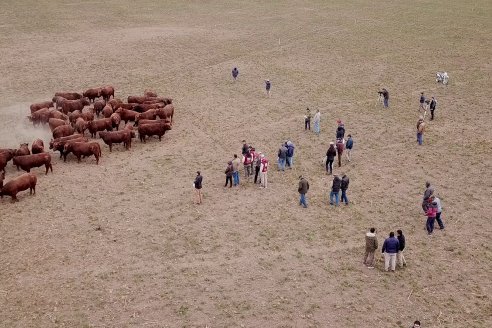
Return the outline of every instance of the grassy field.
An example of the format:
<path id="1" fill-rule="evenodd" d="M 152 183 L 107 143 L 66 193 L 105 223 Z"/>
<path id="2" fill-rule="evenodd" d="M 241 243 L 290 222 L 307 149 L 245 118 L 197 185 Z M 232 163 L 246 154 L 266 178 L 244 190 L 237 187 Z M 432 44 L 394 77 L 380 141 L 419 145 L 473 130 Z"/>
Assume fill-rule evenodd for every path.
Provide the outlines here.
<path id="1" fill-rule="evenodd" d="M 15 147 L 38 136 L 49 142 L 49 130 L 32 128 L 27 121 L 30 103 L 50 99 L 57 90 L 81 91 L 94 86 L 113 84 L 120 99 L 152 89 L 174 99 L 176 124 L 162 141 L 136 142 L 128 153 L 118 146 L 111 154 L 104 144 L 102 161 L 96 167 L 94 159 L 61 161 L 53 154 L 54 173 L 44 177 L 42 169 L 32 170 L 39 176 L 36 196 L 23 193 L 14 205 L 7 197 L 0 201 L 0 327 L 408 327 L 418 318 L 425 327 L 492 327 L 492 222 L 492 123 L 489 99 L 492 92 L 492 3 L 488 1 L 284 1 L 33 1 L 23 0 L 4 3 L 0 17 L 0 148 Z M 329 207 L 330 176 L 325 175 L 321 162 L 340 118 L 355 141 L 353 160 L 334 171 L 350 175 L 350 207 Z M 225 163 L 240 151 L 242 138 L 267 155 L 272 163 L 267 190 L 244 182 L 239 189 L 223 189 Z M 376 226 L 380 244 L 390 231 L 404 230 L 407 240 L 407 267 L 392 274 L 385 273 L 380 258 L 374 271 L 362 265 L 365 231 Z M 427 179 L 432 182 L 443 203 L 446 229 L 428 237 L 424 229 L 425 218 L 419 206 Z M 438 99 L 437 119 L 429 123 L 421 148 L 414 138 L 421 91 Z M 296 144 L 295 169 L 277 173 L 274 163 L 279 144 L 288 138 Z M 305 107 L 322 111 L 320 138 L 302 128 Z M 197 169 L 204 173 L 204 205 L 194 206 L 192 184 Z M 298 206 L 297 182 L 302 173 L 310 182 L 307 210 Z M 385 110 L 376 103 L 378 89 L 384 87 L 390 91 L 390 108 Z M 435 83 L 435 71 L 446 70 L 451 77 L 448 87 Z M 272 97 L 264 94 L 264 79 L 272 80 Z M 239 66 L 239 80 L 233 84 L 229 70 Z M 7 181 L 19 174 L 9 163 Z"/>

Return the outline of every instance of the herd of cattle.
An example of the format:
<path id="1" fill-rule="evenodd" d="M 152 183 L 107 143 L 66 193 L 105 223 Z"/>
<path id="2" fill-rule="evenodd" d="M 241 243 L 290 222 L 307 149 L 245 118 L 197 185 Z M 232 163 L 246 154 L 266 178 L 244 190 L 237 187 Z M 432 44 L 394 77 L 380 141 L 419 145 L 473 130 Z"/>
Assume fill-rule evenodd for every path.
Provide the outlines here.
<path id="1" fill-rule="evenodd" d="M 136 137 L 135 126 L 140 140 L 145 143 L 147 137 L 157 136 L 160 141 L 165 132 L 172 128 L 174 111 L 174 106 L 171 98 L 159 97 L 154 91 L 145 91 L 144 96 L 129 96 L 126 103 L 119 99 L 114 97 L 114 89 L 111 85 L 99 88 L 91 88 L 81 94 L 73 92 L 57 92 L 51 101 L 32 104 L 30 108 L 31 113 L 28 117 L 34 126 L 41 125 L 48 125 L 53 136 L 48 148 L 60 152 L 60 157 L 67 161 L 67 157 L 71 152 L 80 163 L 82 157 L 94 156 L 98 165 L 101 154 L 101 145 L 96 141 L 91 141 L 86 135 L 87 130 L 90 134 L 90 138 L 97 138 L 97 134 L 109 148 L 111 153 L 113 144 L 122 144 L 126 150 L 131 148 L 132 139 Z M 52 169 L 50 153 L 45 151 L 42 139 L 37 139 L 32 142 L 31 151 L 26 143 L 22 143 L 19 149 L 0 148 L 0 196 L 8 195 L 12 197 L 12 201 L 17 201 L 16 193 L 29 189 L 31 193 L 35 192 L 37 180 L 36 176 L 30 172 L 31 168 L 45 166 L 46 174 Z M 17 168 L 28 172 L 11 180 L 4 185 L 5 169 L 10 159 Z M 120 129 L 121 122 L 125 125 Z"/>

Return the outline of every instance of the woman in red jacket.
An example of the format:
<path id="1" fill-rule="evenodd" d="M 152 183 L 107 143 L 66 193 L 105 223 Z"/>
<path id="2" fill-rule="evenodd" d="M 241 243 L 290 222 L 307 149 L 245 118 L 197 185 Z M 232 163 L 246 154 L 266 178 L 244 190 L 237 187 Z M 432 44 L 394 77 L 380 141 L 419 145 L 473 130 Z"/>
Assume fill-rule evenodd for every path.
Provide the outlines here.
<path id="1" fill-rule="evenodd" d="M 433 232 L 434 228 L 434 224 L 436 217 L 438 209 L 437 204 L 438 203 L 434 201 L 434 197 L 430 197 L 429 200 L 430 204 L 427 209 L 426 213 L 427 217 L 426 228 L 430 236 Z"/>

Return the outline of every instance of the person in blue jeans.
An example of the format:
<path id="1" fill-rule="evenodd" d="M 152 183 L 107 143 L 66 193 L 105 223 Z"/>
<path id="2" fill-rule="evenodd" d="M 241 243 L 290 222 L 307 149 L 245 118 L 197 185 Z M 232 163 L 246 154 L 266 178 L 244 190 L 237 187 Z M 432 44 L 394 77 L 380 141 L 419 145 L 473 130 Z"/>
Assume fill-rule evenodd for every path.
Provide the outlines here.
<path id="1" fill-rule="evenodd" d="M 352 161 L 351 160 L 351 153 L 353 146 L 353 140 L 351 135 L 349 134 L 345 145 L 346 151 L 345 151 L 347 158 L 348 162 Z"/>
<path id="2" fill-rule="evenodd" d="M 349 184 L 349 177 L 345 174 L 342 175 L 341 184 L 341 202 L 345 202 L 346 205 L 348 205 L 349 201 L 347 197 L 346 192 L 348 188 Z"/>
<path id="3" fill-rule="evenodd" d="M 341 188 L 341 179 L 335 173 L 333 180 L 331 193 L 330 191 L 330 205 L 334 205 L 338 206 L 339 204 L 339 192 Z"/>
<path id="4" fill-rule="evenodd" d="M 278 152 L 278 170 L 285 171 L 285 167 L 287 156 L 288 149 L 287 148 L 285 145 L 286 144 L 281 144 L 281 145 Z"/>
<path id="5" fill-rule="evenodd" d="M 295 147 L 293 143 L 290 140 L 286 142 L 287 152 L 286 163 L 288 168 L 291 169 L 292 169 L 293 163 L 293 159 Z"/>
<path id="6" fill-rule="evenodd" d="M 440 199 L 438 197 L 434 197 L 434 202 L 436 202 L 437 206 L 436 220 L 440 228 L 440 230 L 444 230 L 445 228 L 442 219 L 441 220 L 442 207 Z"/>
<path id="7" fill-rule="evenodd" d="M 388 108 L 389 106 L 389 91 L 388 93 L 387 89 L 383 88 L 382 90 L 383 100 L 383 104 L 384 108 Z"/>
<path id="8" fill-rule="evenodd" d="M 234 158 L 232 161 L 233 173 L 232 171 L 233 183 L 234 186 L 238 186 L 240 182 L 239 179 L 239 169 L 241 162 L 242 161 L 238 158 L 237 154 L 234 154 Z"/>
<path id="9" fill-rule="evenodd" d="M 309 184 L 307 180 L 301 175 L 299 178 L 300 179 L 298 189 L 299 195 L 300 193 L 300 199 L 299 204 L 301 205 L 305 208 L 307 208 L 306 193 L 308 192 L 309 188 Z"/>

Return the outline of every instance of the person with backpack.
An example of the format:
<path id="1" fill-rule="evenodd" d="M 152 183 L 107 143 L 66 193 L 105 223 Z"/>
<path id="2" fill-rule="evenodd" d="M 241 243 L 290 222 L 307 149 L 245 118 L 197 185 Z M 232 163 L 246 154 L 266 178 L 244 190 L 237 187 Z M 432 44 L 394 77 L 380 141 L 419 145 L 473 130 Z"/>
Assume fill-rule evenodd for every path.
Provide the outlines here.
<path id="1" fill-rule="evenodd" d="M 232 71 L 232 76 L 234 81 L 236 81 L 239 74 L 239 72 L 237 68 L 238 67 L 234 67 Z"/>
<path id="2" fill-rule="evenodd" d="M 342 155 L 345 147 L 344 142 L 345 141 L 341 138 L 339 139 L 337 139 L 336 144 L 337 154 L 338 160 L 338 164 L 340 168 L 341 166 Z"/>
<path id="3" fill-rule="evenodd" d="M 335 173 L 332 184 L 332 189 L 330 193 L 330 205 L 340 206 L 339 205 L 339 192 L 341 188 L 341 179 Z M 335 200 L 335 204 L 334 202 Z"/>
<path id="4" fill-rule="evenodd" d="M 403 266 L 406 266 L 406 261 L 404 256 L 403 251 L 405 248 L 405 237 L 403 234 L 402 230 L 397 230 L 397 238 L 399 242 L 399 250 L 397 254 L 397 261 L 398 263 L 400 268 L 403 268 Z"/>
<path id="5" fill-rule="evenodd" d="M 286 163 L 290 170 L 291 168 L 292 170 L 293 163 L 293 159 L 295 147 L 293 143 L 290 140 L 286 142 L 287 152 Z"/>
<path id="6" fill-rule="evenodd" d="M 302 176 L 299 176 L 300 181 L 299 182 L 298 191 L 300 195 L 300 199 L 299 203 L 305 208 L 307 208 L 307 202 L 306 195 L 309 189 L 309 184 L 307 180 L 301 175 Z"/>
<path id="7" fill-rule="evenodd" d="M 346 194 L 349 184 L 349 178 L 345 173 L 342 175 L 341 184 L 341 202 L 345 202 L 345 206 L 349 204 L 349 201 Z"/>
<path id="8" fill-rule="evenodd" d="M 434 112 L 437 106 L 437 102 L 434 96 L 433 96 L 430 102 L 429 109 L 430 107 L 431 119 L 432 120 L 434 120 Z"/>
<path id="9" fill-rule="evenodd" d="M 328 174 L 328 171 L 331 176 L 332 172 L 334 159 L 337 153 L 333 142 L 330 142 L 330 145 L 327 151 L 326 156 L 326 170 Z"/>
<path id="10" fill-rule="evenodd" d="M 345 145 L 346 151 L 346 156 L 349 163 L 351 160 L 351 153 L 353 146 L 353 140 L 351 135 L 349 134 Z"/>
<path id="11" fill-rule="evenodd" d="M 417 124 L 417 141 L 419 145 L 422 145 L 423 143 L 423 136 L 425 129 L 425 124 L 423 116 L 420 116 L 418 121 Z"/>

